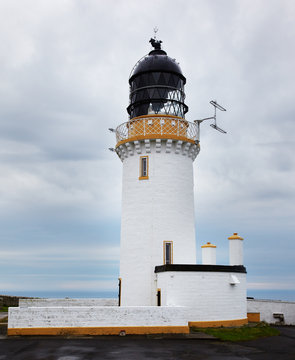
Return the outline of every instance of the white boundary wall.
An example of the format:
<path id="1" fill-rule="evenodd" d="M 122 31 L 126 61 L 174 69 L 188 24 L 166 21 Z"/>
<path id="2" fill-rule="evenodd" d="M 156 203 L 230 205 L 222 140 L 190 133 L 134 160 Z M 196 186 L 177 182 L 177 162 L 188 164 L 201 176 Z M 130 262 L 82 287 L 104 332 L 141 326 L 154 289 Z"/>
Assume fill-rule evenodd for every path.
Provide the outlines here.
<path id="1" fill-rule="evenodd" d="M 80 307 L 47 307 L 9 308 L 8 324 L 8 328 L 35 328 L 58 327 L 113 327 L 136 326 L 188 326 L 187 313 L 187 309 L 179 307 L 172 308 L 170 307 L 87 307 L 78 306 Z"/>
<path id="2" fill-rule="evenodd" d="M 247 312 L 252 313 L 260 313 L 260 321 L 264 321 L 271 324 L 274 324 L 280 320 L 272 315 L 274 314 L 284 314 L 284 325 L 295 325 L 295 302 L 288 302 L 276 300 L 267 300 L 247 299 Z"/>
<path id="3" fill-rule="evenodd" d="M 118 299 L 105 298 L 101 298 L 69 299 L 66 298 L 62 299 L 45 298 L 47 299 L 19 299 L 19 307 L 57 307 L 80 306 L 118 306 Z"/>
<path id="4" fill-rule="evenodd" d="M 47 328 L 62 327 L 66 328 L 71 327 L 113 327 L 136 326 L 187 326 L 189 321 L 201 321 L 238 319 L 246 317 L 242 312 L 229 312 L 228 306 L 216 308 L 216 312 L 220 311 L 224 311 L 224 316 L 217 315 L 212 307 L 217 306 L 219 298 L 218 291 L 215 295 L 216 299 L 215 302 L 200 303 L 196 302 L 194 307 L 169 307 L 165 306 L 157 307 L 114 307 L 110 306 L 100 307 L 83 306 L 71 307 L 13 307 L 9 308 L 8 325 L 8 329 L 21 328 Z M 273 317 L 273 313 L 284 313 L 285 325 L 295 325 L 295 303 L 266 300 L 247 300 L 248 312 L 259 312 L 261 315 L 261 320 L 270 323 L 274 323 L 278 320 Z M 195 297 L 195 301 L 200 300 Z"/>

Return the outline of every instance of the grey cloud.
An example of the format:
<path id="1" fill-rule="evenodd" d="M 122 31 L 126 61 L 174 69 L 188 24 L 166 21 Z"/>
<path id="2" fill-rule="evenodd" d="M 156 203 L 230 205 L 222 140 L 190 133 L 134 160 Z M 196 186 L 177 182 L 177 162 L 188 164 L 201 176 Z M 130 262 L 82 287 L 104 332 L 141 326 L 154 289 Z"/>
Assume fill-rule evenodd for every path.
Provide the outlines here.
<path id="1" fill-rule="evenodd" d="M 263 259 L 252 255 L 268 244 L 274 253 L 278 253 L 277 230 L 281 230 L 280 236 L 289 247 L 293 230 L 294 204 L 294 88 L 293 71 L 295 56 L 293 23 L 295 7 L 292 1 L 215 1 L 149 1 L 149 11 L 143 12 L 141 3 L 132 0 L 99 2 L 22 1 L 10 1 L 1 1 L 0 39 L 2 44 L 0 62 L 0 198 L 1 246 L 9 249 L 41 246 L 48 242 L 57 247 L 62 243 L 69 247 L 72 242 L 91 248 L 96 244 L 119 243 L 119 227 L 121 188 L 121 162 L 106 149 L 115 145 L 115 137 L 106 130 L 127 121 L 128 90 L 128 77 L 133 66 L 149 49 L 148 41 L 156 24 L 160 29 L 158 35 L 169 55 L 179 61 L 187 81 L 186 91 L 189 108 L 188 121 L 212 115 L 210 100 L 214 98 L 227 108 L 227 113 L 218 113 L 218 124 L 229 132 L 222 136 L 204 123 L 201 130 L 201 152 L 195 163 L 197 242 L 220 240 L 220 258 L 226 259 L 226 239 L 233 231 L 244 232 L 246 253 L 248 245 L 251 250 L 247 259 L 257 276 L 267 268 L 274 258 Z M 292 259 L 286 256 L 288 250 L 281 250 L 276 260 L 280 263 L 287 258 L 280 276 L 289 273 Z M 95 270 L 94 263 L 89 270 L 85 258 L 79 267 L 90 280 Z M 62 269 L 60 279 L 52 277 L 51 287 L 62 287 Z M 12 266 L 6 273 L 12 283 L 14 278 Z M 117 278 L 119 268 L 113 268 L 108 273 Z M 48 267 L 54 266 L 55 256 L 52 252 Z M 42 281 L 38 280 L 33 287 L 42 288 Z M 70 285 L 79 289 L 81 281 Z M 103 277 L 103 270 L 98 268 L 99 278 Z M 37 266 L 31 273 L 38 272 Z"/>

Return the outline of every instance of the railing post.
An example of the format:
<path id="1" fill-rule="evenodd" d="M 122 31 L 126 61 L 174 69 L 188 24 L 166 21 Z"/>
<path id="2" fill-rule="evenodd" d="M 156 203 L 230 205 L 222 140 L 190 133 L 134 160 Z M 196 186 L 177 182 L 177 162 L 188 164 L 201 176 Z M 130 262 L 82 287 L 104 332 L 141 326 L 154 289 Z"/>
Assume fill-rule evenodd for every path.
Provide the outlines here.
<path id="1" fill-rule="evenodd" d="M 185 123 L 185 126 L 186 130 L 185 133 L 187 138 L 190 138 L 190 125 L 188 121 L 187 123 L 187 127 Z"/>

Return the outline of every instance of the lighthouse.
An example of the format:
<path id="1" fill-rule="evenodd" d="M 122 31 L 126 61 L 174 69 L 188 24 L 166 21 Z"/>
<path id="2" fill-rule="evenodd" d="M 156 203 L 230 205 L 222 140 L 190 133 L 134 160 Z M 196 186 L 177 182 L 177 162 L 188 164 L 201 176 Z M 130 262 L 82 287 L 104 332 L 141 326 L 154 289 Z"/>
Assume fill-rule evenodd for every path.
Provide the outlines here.
<path id="1" fill-rule="evenodd" d="M 243 238 L 236 233 L 229 237 L 229 265 L 216 265 L 217 246 L 208 241 L 202 247 L 202 264 L 196 264 L 196 246 L 195 239 L 193 163 L 199 152 L 199 126 L 205 120 L 214 119 L 213 129 L 226 133 L 216 125 L 216 108 L 225 110 L 214 101 L 209 102 L 215 107 L 215 117 L 189 122 L 184 118 L 189 109 L 185 103 L 185 78 L 178 63 L 161 48 L 161 40 L 150 39 L 153 50 L 136 63 L 129 78 L 130 100 L 128 107 L 129 120 L 116 128 L 116 144 L 115 151 L 123 165 L 120 271 L 119 284 L 119 302 L 115 299 L 30 299 L 19 307 L 9 309 L 8 335 L 114 335 L 137 334 L 188 333 L 192 327 L 239 326 L 247 323 L 246 280 L 246 269 L 243 265 Z"/>
<path id="2" fill-rule="evenodd" d="M 120 266 L 120 305 L 132 306 L 155 305 L 160 301 L 156 283 L 155 266 L 170 264 L 196 264 L 196 256 L 194 205 L 193 163 L 199 151 L 198 136 L 198 126 L 184 119 L 189 107 L 185 103 L 185 89 L 186 79 L 178 63 L 161 48 L 161 40 L 150 39 L 153 49 L 135 65 L 129 79 L 130 91 L 130 103 L 127 109 L 130 119 L 116 128 L 116 151 L 123 164 Z"/>

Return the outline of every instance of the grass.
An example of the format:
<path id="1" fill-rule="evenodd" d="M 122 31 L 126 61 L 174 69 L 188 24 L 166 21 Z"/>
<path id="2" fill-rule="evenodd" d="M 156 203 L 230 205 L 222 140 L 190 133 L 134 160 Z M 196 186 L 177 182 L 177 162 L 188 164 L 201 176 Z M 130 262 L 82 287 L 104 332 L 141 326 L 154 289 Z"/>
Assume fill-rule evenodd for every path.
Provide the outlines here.
<path id="1" fill-rule="evenodd" d="M 207 334 L 212 335 L 221 340 L 226 341 L 231 341 L 233 342 L 238 341 L 242 341 L 253 340 L 258 338 L 265 337 L 276 336 L 280 334 L 278 330 L 269 326 L 268 324 L 264 323 L 258 323 L 257 325 L 253 326 L 246 325 L 242 327 L 230 328 L 192 328 L 193 333 L 198 331 L 203 332 Z"/>
<path id="2" fill-rule="evenodd" d="M 7 306 L 3 306 L 1 307 L 0 305 L 0 312 L 8 312 L 8 307 Z"/>

